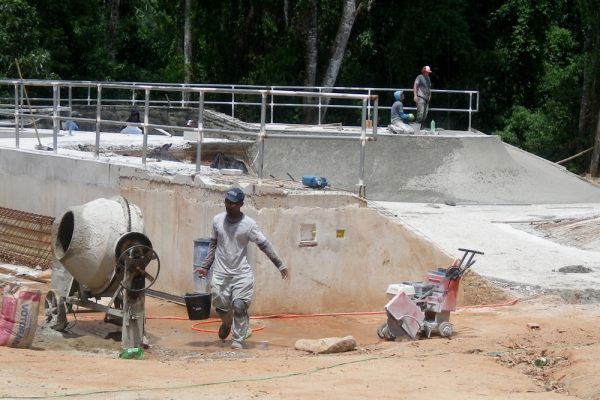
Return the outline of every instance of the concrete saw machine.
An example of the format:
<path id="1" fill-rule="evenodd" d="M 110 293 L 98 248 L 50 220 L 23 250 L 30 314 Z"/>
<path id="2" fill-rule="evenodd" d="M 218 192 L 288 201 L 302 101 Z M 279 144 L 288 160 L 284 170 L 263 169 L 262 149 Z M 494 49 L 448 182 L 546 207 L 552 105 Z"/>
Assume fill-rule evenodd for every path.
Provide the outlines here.
<path id="1" fill-rule="evenodd" d="M 397 284 L 388 285 L 387 293 L 391 298 L 385 306 L 387 321 L 378 328 L 377 333 L 380 338 L 391 341 L 404 337 L 409 337 L 414 339 L 423 334 L 429 338 L 432 334 L 438 334 L 443 337 L 448 337 L 452 336 L 454 329 L 450 321 L 450 313 L 456 310 L 457 296 L 461 277 L 476 261 L 474 256 L 485 254 L 482 252 L 468 249 L 458 248 L 463 253 L 462 258 L 457 258 L 449 268 L 441 268 L 428 272 L 426 282 L 408 281 Z"/>
<path id="2" fill-rule="evenodd" d="M 144 314 L 145 290 L 155 283 L 160 271 L 160 260 L 145 232 L 140 209 L 119 195 L 110 199 L 100 198 L 82 205 L 70 207 L 62 217 L 53 234 L 52 244 L 55 257 L 52 273 L 51 287 L 45 299 L 45 324 L 53 329 L 63 332 L 67 327 L 67 314 L 93 311 L 106 313 L 103 321 L 122 325 L 122 337 L 121 344 L 123 349 L 142 348 L 144 344 Z"/>

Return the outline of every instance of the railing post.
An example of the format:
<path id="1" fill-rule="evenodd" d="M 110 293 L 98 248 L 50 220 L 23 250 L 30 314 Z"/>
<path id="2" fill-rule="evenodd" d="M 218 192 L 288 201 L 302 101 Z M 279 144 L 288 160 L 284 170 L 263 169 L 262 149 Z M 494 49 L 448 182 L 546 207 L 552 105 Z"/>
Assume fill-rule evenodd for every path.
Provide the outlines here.
<path id="1" fill-rule="evenodd" d="M 198 131 L 197 145 L 196 154 L 196 173 L 201 173 L 201 154 L 203 138 L 203 122 L 204 100 L 204 92 L 200 90 L 199 95 L 199 104 L 197 129 Z"/>
<path id="2" fill-rule="evenodd" d="M 135 107 L 136 103 L 135 88 L 135 83 L 133 84 L 132 93 L 132 107 Z"/>
<path id="3" fill-rule="evenodd" d="M 372 136 L 377 137 L 378 116 L 378 106 L 379 108 L 378 101 L 378 96 L 376 96 L 374 102 L 373 114 L 372 125 Z"/>
<path id="4" fill-rule="evenodd" d="M 144 117 L 143 130 L 143 137 L 142 160 L 142 164 L 146 167 L 147 149 L 148 134 L 149 112 L 149 105 L 150 89 L 146 87 L 145 92 Z"/>
<path id="5" fill-rule="evenodd" d="M 468 132 L 471 132 L 472 116 L 472 92 L 469 92 L 469 102 L 468 121 Z"/>
<path id="6" fill-rule="evenodd" d="M 322 102 L 322 98 L 320 95 L 318 98 L 318 126 L 322 125 L 321 124 L 321 112 Z M 319 88 L 319 94 L 322 94 L 322 90 L 323 89 Z"/>
<path id="7" fill-rule="evenodd" d="M 15 145 L 17 149 L 19 148 L 20 144 L 20 131 L 19 126 L 20 122 L 19 113 L 19 106 L 20 102 L 19 95 L 19 84 L 15 82 L 14 86 L 15 90 L 15 108 L 14 112 L 15 116 L 15 141 L 16 139 Z"/>
<path id="8" fill-rule="evenodd" d="M 68 88 L 68 101 L 69 113 L 69 117 L 72 117 L 72 85 L 69 85 Z"/>
<path id="9" fill-rule="evenodd" d="M 371 119 L 371 112 L 370 114 L 371 106 L 371 91 L 370 87 L 367 91 L 368 98 L 367 113 L 367 119 Z"/>
<path id="10" fill-rule="evenodd" d="M 360 151 L 359 181 L 357 186 L 359 187 L 359 197 L 366 197 L 365 189 L 364 178 L 364 170 L 365 158 L 367 137 L 366 136 L 366 116 L 367 100 L 363 98 L 362 105 L 361 138 L 360 142 L 361 146 Z"/>
<path id="11" fill-rule="evenodd" d="M 266 105 L 267 93 L 263 91 L 261 98 L 261 116 L 260 131 L 258 136 L 259 144 L 259 154 L 258 177 L 258 185 L 262 184 L 263 175 L 264 159 L 264 150 L 266 134 Z"/>
<path id="12" fill-rule="evenodd" d="M 272 91 L 275 89 L 272 87 L 270 87 L 271 91 L 271 94 L 270 99 L 271 97 L 270 106 L 270 123 L 273 124 L 274 105 L 274 95 Z"/>
<path id="13" fill-rule="evenodd" d="M 91 104 L 91 87 L 90 85 L 87 89 L 87 105 L 90 106 Z"/>
<path id="14" fill-rule="evenodd" d="M 234 119 L 235 117 L 235 92 L 234 94 L 235 87 L 233 84 L 231 87 L 232 90 L 231 95 L 231 115 Z"/>
<path id="15" fill-rule="evenodd" d="M 54 82 L 52 83 L 53 95 L 53 116 L 52 120 L 53 124 L 53 152 L 57 154 L 58 140 L 58 135 L 60 126 L 59 125 L 60 122 L 58 118 L 60 113 L 58 112 L 59 106 L 59 88 L 58 83 Z"/>
<path id="16" fill-rule="evenodd" d="M 102 85 L 97 83 L 97 93 L 96 116 L 96 132 L 95 155 L 95 159 L 99 158 L 100 135 L 101 123 L 101 113 L 102 91 Z"/>
<path id="17" fill-rule="evenodd" d="M 185 89 L 186 89 L 186 85 L 184 84 L 181 85 L 183 90 L 181 92 L 181 108 L 185 108 L 186 104 L 186 99 L 187 93 Z"/>

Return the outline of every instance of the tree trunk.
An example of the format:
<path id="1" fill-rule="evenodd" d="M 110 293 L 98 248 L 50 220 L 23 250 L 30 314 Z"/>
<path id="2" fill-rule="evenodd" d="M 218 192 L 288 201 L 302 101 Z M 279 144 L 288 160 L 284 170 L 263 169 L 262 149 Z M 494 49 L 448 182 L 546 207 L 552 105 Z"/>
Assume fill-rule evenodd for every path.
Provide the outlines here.
<path id="1" fill-rule="evenodd" d="M 288 29 L 289 25 L 289 0 L 284 0 L 284 21 L 286 30 Z"/>
<path id="2" fill-rule="evenodd" d="M 192 82 L 192 45 L 191 22 L 191 6 L 192 0 L 185 0 L 184 9 L 184 38 L 183 42 L 184 74 L 184 83 L 188 84 Z M 182 94 L 183 102 L 186 103 L 189 101 L 190 95 L 189 91 Z"/>
<path id="3" fill-rule="evenodd" d="M 600 112 L 597 116 L 597 122 L 595 135 L 594 148 L 592 152 L 590 167 L 590 174 L 592 177 L 596 177 L 600 176 L 599 172 L 600 166 Z"/>
<path id="4" fill-rule="evenodd" d="M 585 37 L 583 60 L 584 69 L 583 86 L 579 117 L 579 135 L 584 138 L 593 138 L 593 149 L 589 168 L 591 177 L 595 177 L 599 176 L 600 150 L 600 50 L 600 15 L 597 11 L 597 0 L 579 0 L 580 12 L 582 20 L 584 37 Z"/>
<path id="5" fill-rule="evenodd" d="M 584 110 L 583 117 L 585 121 L 579 125 L 583 129 L 584 137 L 594 137 L 594 146 L 590 163 L 590 176 L 595 177 L 600 176 L 600 52 L 598 51 L 600 44 L 600 27 L 595 27 L 594 42 L 587 58 L 589 66 L 586 66 L 585 71 L 589 76 L 584 81 L 588 81 L 585 87 L 581 107 Z"/>
<path id="6" fill-rule="evenodd" d="M 119 7 L 120 9 L 120 0 L 109 0 L 109 9 L 110 13 L 109 18 L 107 33 L 107 47 L 110 60 L 113 65 L 116 61 L 117 57 L 117 52 L 116 45 L 118 29 L 120 18 Z"/>
<path id="7" fill-rule="evenodd" d="M 184 41 L 183 45 L 184 51 L 184 83 L 191 83 L 192 79 L 192 45 L 191 22 L 191 6 L 192 0 L 185 0 L 184 15 Z"/>
<path id="8" fill-rule="evenodd" d="M 373 0 L 369 0 L 365 2 L 359 2 L 358 7 L 355 0 L 345 0 L 342 14 L 335 41 L 333 45 L 330 60 L 322 82 L 323 87 L 329 88 L 334 86 L 341 66 L 346 49 L 349 37 L 356 17 L 365 5 L 370 8 Z M 321 123 L 325 118 L 327 108 L 324 108 L 321 114 Z M 321 103 L 328 105 L 330 100 L 326 97 Z"/>
<path id="9" fill-rule="evenodd" d="M 332 51 L 330 60 L 322 82 L 322 86 L 327 87 L 331 87 L 335 84 L 337 77 L 344 55 L 348 41 L 357 13 L 356 4 L 356 0 L 345 0 L 343 11 L 335 41 L 332 47 Z"/>
<path id="10" fill-rule="evenodd" d="M 306 14 L 304 19 L 306 36 L 305 77 L 304 84 L 308 87 L 312 87 L 316 85 L 317 59 L 318 52 L 317 48 L 318 36 L 317 9 L 317 0 L 310 0 Z M 315 98 L 309 97 L 304 97 L 303 102 L 307 105 L 304 109 L 304 123 L 311 124 L 316 122 L 316 109 L 311 106 L 311 105 L 315 104 Z"/>

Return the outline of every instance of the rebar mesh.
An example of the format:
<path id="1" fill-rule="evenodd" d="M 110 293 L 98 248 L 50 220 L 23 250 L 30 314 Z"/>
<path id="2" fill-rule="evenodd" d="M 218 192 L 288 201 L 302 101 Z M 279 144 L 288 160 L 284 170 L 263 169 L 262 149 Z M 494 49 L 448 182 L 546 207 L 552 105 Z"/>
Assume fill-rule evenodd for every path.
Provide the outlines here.
<path id="1" fill-rule="evenodd" d="M 54 217 L 50 217 L 6 208 L 0 207 L 0 261 L 15 264 L 33 267 L 40 267 L 44 270 L 50 268 L 53 256 L 51 245 L 51 233 Z"/>

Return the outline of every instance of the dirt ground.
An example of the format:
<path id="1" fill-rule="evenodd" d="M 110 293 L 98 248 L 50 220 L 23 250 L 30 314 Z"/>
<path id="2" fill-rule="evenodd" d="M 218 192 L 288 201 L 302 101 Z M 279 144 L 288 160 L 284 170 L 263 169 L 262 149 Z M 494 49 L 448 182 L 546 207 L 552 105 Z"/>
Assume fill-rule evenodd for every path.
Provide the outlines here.
<path id="1" fill-rule="evenodd" d="M 600 345 L 597 339 L 600 335 L 600 308 L 595 304 L 566 304 L 561 298 L 548 296 L 521 300 L 507 306 L 510 297 L 482 280 L 471 277 L 463 280 L 472 295 L 469 301 L 491 301 L 499 305 L 484 307 L 462 308 L 450 316 L 456 331 L 451 338 L 434 337 L 396 342 L 382 341 L 375 331 L 385 319 L 383 314 L 346 315 L 285 318 L 253 319 L 251 325 L 256 331 L 248 340 L 248 349 L 233 351 L 214 334 L 192 329 L 217 329 L 217 323 L 196 324 L 189 320 L 184 306 L 150 297 L 146 297 L 147 335 L 151 344 L 140 361 L 120 359 L 120 326 L 104 323 L 100 314 L 70 314 L 67 332 L 59 333 L 43 326 L 42 317 L 31 349 L 0 348 L 0 398 L 165 399 L 252 399 L 257 398 L 316 399 L 337 397 L 350 399 L 377 398 L 524 399 L 600 399 Z M 354 351 L 337 354 L 315 355 L 293 349 L 296 340 L 346 336 L 351 334 L 359 344 Z"/>
<path id="2" fill-rule="evenodd" d="M 351 315 L 309 316 L 298 318 L 255 318 L 251 322 L 254 333 L 243 350 L 230 350 L 230 342 L 221 343 L 215 332 L 203 332 L 196 329 L 215 330 L 219 324 L 211 321 L 189 321 L 184 305 L 146 297 L 146 332 L 150 345 L 140 360 L 119 359 L 121 326 L 105 323 L 101 314 L 69 314 L 67 332 L 57 332 L 44 326 L 42 309 L 34 342 L 30 349 L 0 348 L 0 398 L 21 399 L 73 398 L 82 399 L 327 399 L 337 397 L 345 399 L 410 399 L 414 398 L 455 399 L 600 399 L 600 309 L 596 301 L 585 304 L 569 304 L 564 300 L 577 298 L 506 291 L 468 271 L 462 279 L 462 307 L 450 316 L 456 332 L 451 338 L 434 337 L 392 342 L 382 341 L 375 332 L 385 318 L 382 312 Z M 594 250 L 600 234 L 597 217 L 586 220 L 543 224 L 535 227 L 540 233 L 565 244 Z M 358 343 L 356 350 L 337 354 L 316 355 L 293 349 L 296 340 L 347 336 L 352 335 Z M 45 294 L 49 284 L 30 282 Z"/>

